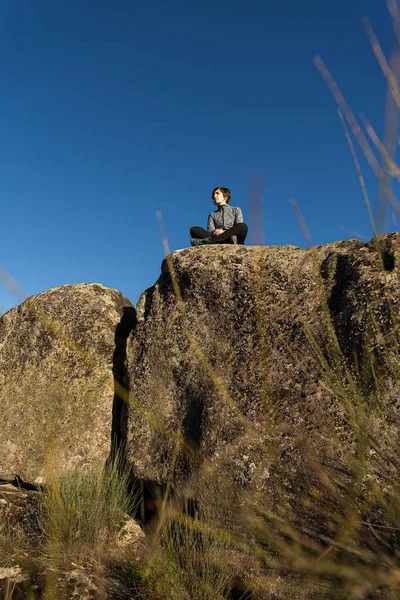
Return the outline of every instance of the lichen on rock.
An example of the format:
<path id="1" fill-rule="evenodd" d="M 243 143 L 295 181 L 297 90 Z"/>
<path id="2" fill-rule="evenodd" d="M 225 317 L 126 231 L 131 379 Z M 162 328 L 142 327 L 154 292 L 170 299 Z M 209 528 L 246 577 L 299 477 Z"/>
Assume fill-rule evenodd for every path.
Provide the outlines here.
<path id="1" fill-rule="evenodd" d="M 155 286 L 142 294 L 137 309 L 138 324 L 127 346 L 130 403 L 127 427 L 127 456 L 137 477 L 171 485 L 210 504 L 213 494 L 220 499 L 213 508 L 221 511 L 221 497 L 226 499 L 225 511 L 237 512 L 244 493 L 262 499 L 262 504 L 310 521 L 310 498 L 334 498 L 338 506 L 344 505 L 356 463 L 374 478 L 394 477 L 387 457 L 398 438 L 398 326 L 400 234 L 390 234 L 366 244 L 354 239 L 311 248 L 213 245 L 173 252 L 163 263 L 161 275 Z M 382 453 L 367 453 L 361 445 L 360 430 L 382 445 Z"/>
<path id="2" fill-rule="evenodd" d="M 106 460 L 110 450 L 113 394 L 113 359 L 115 330 L 125 307 L 132 307 L 131 303 L 121 293 L 98 284 L 77 284 L 58 287 L 29 298 L 22 304 L 3 315 L 0 320 L 0 400 L 1 404 L 0 435 L 2 442 L 0 449 L 0 478 L 12 479 L 16 473 L 24 480 L 41 484 L 52 470 L 61 470 L 74 464 Z"/>

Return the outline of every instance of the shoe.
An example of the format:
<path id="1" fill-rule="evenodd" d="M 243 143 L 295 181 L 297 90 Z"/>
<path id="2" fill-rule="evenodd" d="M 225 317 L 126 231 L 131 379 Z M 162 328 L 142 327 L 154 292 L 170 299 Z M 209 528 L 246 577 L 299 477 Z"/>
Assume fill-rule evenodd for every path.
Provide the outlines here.
<path id="1" fill-rule="evenodd" d="M 207 237 L 209 238 L 202 238 L 204 239 L 196 238 L 192 238 L 191 241 L 191 245 L 194 246 L 198 246 L 211 243 L 211 237 Z"/>
<path id="2" fill-rule="evenodd" d="M 237 243 L 238 245 L 237 237 L 238 236 L 234 235 L 230 237 L 231 243 L 236 245 Z"/>

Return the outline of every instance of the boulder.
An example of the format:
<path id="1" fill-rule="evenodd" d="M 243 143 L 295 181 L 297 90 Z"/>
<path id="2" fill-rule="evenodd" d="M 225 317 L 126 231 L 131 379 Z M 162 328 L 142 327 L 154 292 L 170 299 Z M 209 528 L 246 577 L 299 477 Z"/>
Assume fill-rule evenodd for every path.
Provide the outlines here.
<path id="1" fill-rule="evenodd" d="M 116 330 L 125 308 L 134 310 L 128 299 L 118 291 L 98 284 L 77 284 L 58 287 L 29 298 L 19 306 L 4 314 L 0 320 L 0 439 L 0 479 L 13 479 L 16 474 L 24 481 L 42 483 L 53 470 L 60 471 L 72 464 L 104 461 L 110 452 L 113 397 L 114 393 L 113 370 Z"/>
<path id="2" fill-rule="evenodd" d="M 130 393 L 126 438 L 127 457 L 137 478 L 171 486 L 211 508 L 217 523 L 242 526 L 244 519 L 239 507 L 246 506 L 246 516 L 274 512 L 274 520 L 281 518 L 327 538 L 339 528 L 338 519 L 327 517 L 326 501 L 333 515 L 346 514 L 350 500 L 362 510 L 378 502 L 375 490 L 393 490 L 398 465 L 393 460 L 399 437 L 398 350 L 400 235 L 395 232 L 365 244 L 357 240 L 341 241 L 313 248 L 215 245 L 185 249 L 171 253 L 162 265 L 162 274 L 154 286 L 143 293 L 137 307 L 137 328 L 128 341 L 127 356 Z"/>

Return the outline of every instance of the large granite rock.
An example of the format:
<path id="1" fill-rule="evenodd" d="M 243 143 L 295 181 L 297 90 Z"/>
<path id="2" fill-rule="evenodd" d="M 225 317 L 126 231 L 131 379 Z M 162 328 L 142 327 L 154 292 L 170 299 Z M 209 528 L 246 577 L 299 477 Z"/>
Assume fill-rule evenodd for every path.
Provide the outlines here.
<path id="1" fill-rule="evenodd" d="M 164 262 L 158 282 L 142 294 L 137 309 L 136 333 L 129 338 L 127 351 L 130 403 L 127 419 L 127 456 L 138 479 L 167 483 L 209 506 L 214 503 L 213 513 L 220 524 L 244 519 L 238 507 L 247 505 L 247 516 L 273 510 L 287 522 L 287 515 L 312 532 L 311 522 L 319 523 L 325 536 L 338 530 L 338 519 L 329 515 L 346 514 L 350 501 L 362 512 L 365 506 L 383 502 L 375 490 L 392 490 L 397 469 L 394 457 L 399 435 L 398 346 L 400 234 L 391 234 L 365 244 L 357 240 L 341 241 L 310 249 L 288 246 L 283 247 L 205 246 L 173 252 Z"/>
<path id="2" fill-rule="evenodd" d="M 114 396 L 113 367 L 114 340 L 124 307 L 131 307 L 129 300 L 116 290 L 107 288 L 99 284 L 64 285 L 30 298 L 0 318 L 0 479 L 13 479 L 16 473 L 25 481 L 42 482 L 54 469 L 61 470 L 69 465 L 107 459 L 110 450 L 113 394 Z"/>

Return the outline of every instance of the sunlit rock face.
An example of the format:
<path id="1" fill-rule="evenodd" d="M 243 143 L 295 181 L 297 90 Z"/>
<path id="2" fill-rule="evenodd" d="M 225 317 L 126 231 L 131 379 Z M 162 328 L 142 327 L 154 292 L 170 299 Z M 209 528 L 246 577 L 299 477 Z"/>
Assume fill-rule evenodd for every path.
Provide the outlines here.
<path id="1" fill-rule="evenodd" d="M 400 234 L 390 234 L 366 244 L 356 240 L 341 241 L 314 248 L 214 245 L 190 248 L 172 253 L 163 263 L 161 275 L 154 286 L 142 294 L 137 309 L 138 325 L 128 340 L 127 355 L 130 402 L 126 419 L 128 460 L 137 478 L 172 484 L 173 488 L 212 507 L 220 522 L 243 521 L 241 506 L 250 515 L 249 503 L 287 518 L 314 531 L 335 532 L 337 518 L 321 517 L 322 513 L 342 514 L 355 493 L 359 504 L 374 505 L 370 481 L 389 489 L 394 481 L 393 455 L 398 439 L 399 403 L 398 386 L 398 330 Z M 353 476 L 359 468 L 356 487 Z"/>
<path id="2" fill-rule="evenodd" d="M 77 284 L 58 287 L 32 297 L 0 318 L 0 479 L 12 479 L 16 474 L 27 482 L 43 482 L 49 474 L 75 464 L 83 464 L 106 459 L 110 450 L 113 395 L 113 357 L 116 331 L 125 307 L 131 307 L 131 303 L 119 291 L 97 284 Z"/>

